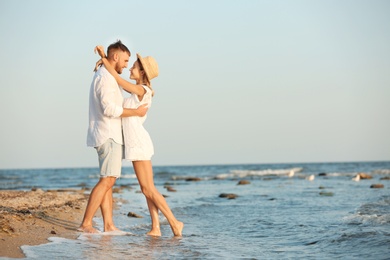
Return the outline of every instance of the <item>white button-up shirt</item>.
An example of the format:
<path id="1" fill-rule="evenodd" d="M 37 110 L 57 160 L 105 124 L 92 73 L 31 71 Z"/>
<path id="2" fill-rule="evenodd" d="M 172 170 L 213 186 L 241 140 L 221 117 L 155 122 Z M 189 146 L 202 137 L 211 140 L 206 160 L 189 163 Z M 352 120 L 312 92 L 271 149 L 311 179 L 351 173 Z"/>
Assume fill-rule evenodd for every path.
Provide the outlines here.
<path id="1" fill-rule="evenodd" d="M 101 66 L 95 74 L 91 84 L 89 100 L 89 125 L 87 137 L 87 146 L 96 147 L 101 145 L 111 138 L 118 144 L 123 144 L 121 121 L 120 117 L 123 112 L 123 99 L 122 90 L 118 85 L 115 79 L 107 70 L 104 66 Z"/>

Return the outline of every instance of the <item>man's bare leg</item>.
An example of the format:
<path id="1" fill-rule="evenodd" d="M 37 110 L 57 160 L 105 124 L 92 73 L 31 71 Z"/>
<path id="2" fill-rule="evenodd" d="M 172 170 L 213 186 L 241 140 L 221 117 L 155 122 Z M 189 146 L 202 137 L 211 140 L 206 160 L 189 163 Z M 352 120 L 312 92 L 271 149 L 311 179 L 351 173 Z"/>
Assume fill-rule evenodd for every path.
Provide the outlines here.
<path id="1" fill-rule="evenodd" d="M 100 206 L 103 218 L 104 224 L 104 230 L 105 232 L 114 231 L 119 231 L 119 229 L 114 225 L 113 220 L 113 197 L 112 188 L 110 188 L 106 193 L 102 201 L 101 206 Z M 110 177 L 108 178 L 112 178 L 114 177 Z"/>
<path id="2" fill-rule="evenodd" d="M 149 199 L 146 199 L 150 214 L 152 225 L 152 226 L 151 230 L 146 234 L 152 236 L 157 236 L 157 237 L 161 236 L 160 224 L 159 220 L 158 209 L 154 203 Z"/>
<path id="3" fill-rule="evenodd" d="M 111 189 L 114 184 L 116 180 L 116 178 L 100 178 L 99 182 L 96 184 L 91 193 L 89 199 L 81 226 L 80 225 L 79 230 L 88 233 L 98 233 L 99 231 L 92 227 L 92 220 L 97 210 L 101 205 L 104 197 L 106 195 L 107 191 Z"/>

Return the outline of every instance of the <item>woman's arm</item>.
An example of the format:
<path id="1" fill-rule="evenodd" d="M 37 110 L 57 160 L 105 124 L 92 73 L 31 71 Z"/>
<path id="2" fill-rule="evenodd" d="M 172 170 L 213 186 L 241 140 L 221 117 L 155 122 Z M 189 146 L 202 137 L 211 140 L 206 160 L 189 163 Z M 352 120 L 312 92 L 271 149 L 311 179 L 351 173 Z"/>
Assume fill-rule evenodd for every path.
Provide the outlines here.
<path id="1" fill-rule="evenodd" d="M 98 52 L 102 59 L 101 59 L 103 63 L 106 68 L 114 77 L 118 84 L 119 85 L 124 89 L 129 92 L 137 95 L 141 97 L 146 93 L 146 91 L 143 86 L 134 84 L 123 79 L 116 71 L 111 65 L 108 61 L 104 52 L 103 46 L 96 46 L 95 49 L 95 53 Z"/>
<path id="2" fill-rule="evenodd" d="M 97 61 L 95 67 L 93 71 L 96 72 L 98 69 L 103 63 L 102 59 L 101 59 Z"/>
<path id="3" fill-rule="evenodd" d="M 137 95 L 143 97 L 146 91 L 143 86 L 134 84 L 125 80 L 121 77 L 120 76 L 108 61 L 107 58 L 102 58 L 103 63 L 106 68 L 114 77 L 118 84 L 119 85 L 124 89 L 129 92 Z"/>

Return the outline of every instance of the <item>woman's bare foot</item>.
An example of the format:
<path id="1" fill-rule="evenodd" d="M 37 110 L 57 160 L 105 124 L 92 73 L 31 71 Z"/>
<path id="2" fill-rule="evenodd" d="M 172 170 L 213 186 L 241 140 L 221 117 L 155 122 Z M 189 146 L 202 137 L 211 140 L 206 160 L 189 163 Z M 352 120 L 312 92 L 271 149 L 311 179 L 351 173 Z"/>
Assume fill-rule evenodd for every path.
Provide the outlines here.
<path id="1" fill-rule="evenodd" d="M 91 226 L 84 226 L 86 227 L 81 226 L 76 230 L 78 231 L 86 233 L 100 233 L 100 231 L 96 229 Z"/>
<path id="2" fill-rule="evenodd" d="M 178 221 L 175 227 L 171 227 L 175 237 L 181 237 L 182 235 L 182 231 L 184 227 L 184 223 L 179 221 Z"/>
<path id="3" fill-rule="evenodd" d="M 152 228 L 147 234 L 147 235 L 156 237 L 160 237 L 161 235 L 161 231 L 159 227 L 155 228 Z"/>

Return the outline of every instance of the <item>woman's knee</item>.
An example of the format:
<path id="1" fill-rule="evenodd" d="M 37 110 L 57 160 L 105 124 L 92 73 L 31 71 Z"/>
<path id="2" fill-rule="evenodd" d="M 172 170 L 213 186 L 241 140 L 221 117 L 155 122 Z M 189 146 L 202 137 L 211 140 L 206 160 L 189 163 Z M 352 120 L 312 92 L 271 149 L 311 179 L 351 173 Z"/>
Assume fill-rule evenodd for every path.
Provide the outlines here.
<path id="1" fill-rule="evenodd" d="M 151 187 L 141 187 L 141 190 L 145 197 L 149 199 L 153 199 L 155 193 L 155 189 Z"/>

